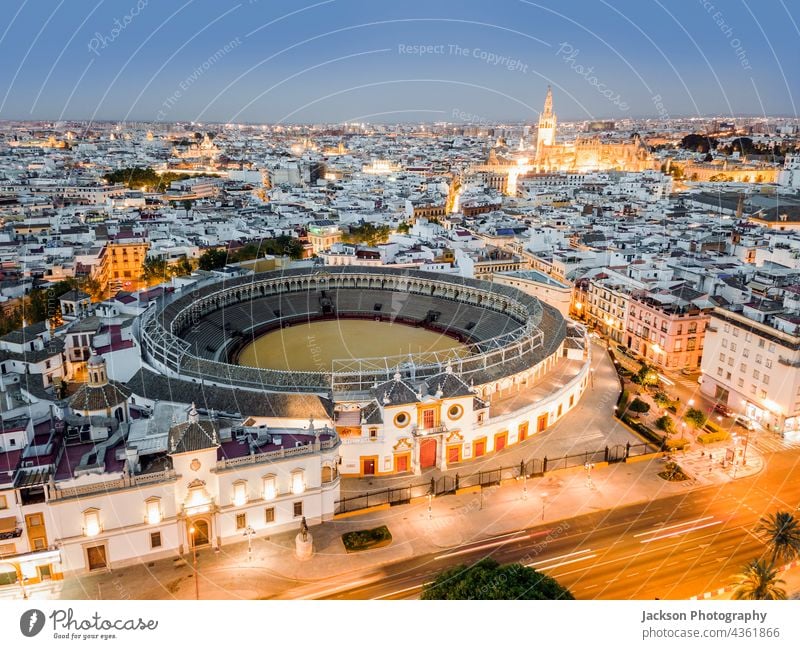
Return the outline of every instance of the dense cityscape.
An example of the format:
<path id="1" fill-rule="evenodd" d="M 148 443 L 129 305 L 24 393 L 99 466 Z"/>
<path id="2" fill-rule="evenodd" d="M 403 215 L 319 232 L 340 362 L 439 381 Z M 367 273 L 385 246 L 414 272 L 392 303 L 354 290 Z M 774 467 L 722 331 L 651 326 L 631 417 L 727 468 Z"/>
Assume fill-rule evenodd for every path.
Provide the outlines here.
<path id="1" fill-rule="evenodd" d="M 228 85 L 188 118 L 186 101 L 215 74 L 235 78 L 227 66 L 268 23 L 209 49 L 168 96 L 140 90 L 158 111 L 143 121 L 72 117 L 81 111 L 57 111 L 38 104 L 59 54 L 26 115 L 18 110 L 14 74 L 0 108 L 0 598 L 8 600 L 157 600 L 364 599 L 649 600 L 636 614 L 647 640 L 677 618 L 651 605 L 657 600 L 786 600 L 800 590 L 800 122 L 786 111 L 676 111 L 674 97 L 654 83 L 644 103 L 612 74 L 599 79 L 587 51 L 567 40 L 545 43 L 560 75 L 603 104 L 604 113 L 570 116 L 579 100 L 554 77 L 534 78 L 534 61 L 506 50 L 408 38 L 385 48 L 328 58 L 305 71 L 375 52 L 436 67 L 437 56 L 477 66 L 475 95 L 482 75 L 516 75 L 514 102 L 535 108 L 513 121 L 490 117 L 492 107 L 429 109 L 353 111 L 350 120 L 243 119 L 250 104 L 219 120 L 213 103 L 234 93 Z M 102 68 L 151 8 L 143 0 L 116 26 L 89 39 L 90 64 Z M 757 56 L 715 7 L 700 3 L 725 39 L 735 72 L 750 75 L 755 94 Z M 735 614 L 697 607 L 690 620 L 759 625 L 760 638 L 779 632 L 762 608 Z M 22 635 L 33 636 L 41 611 L 32 608 L 19 619 Z M 344 78 L 336 82 L 376 96 L 391 90 Z"/>

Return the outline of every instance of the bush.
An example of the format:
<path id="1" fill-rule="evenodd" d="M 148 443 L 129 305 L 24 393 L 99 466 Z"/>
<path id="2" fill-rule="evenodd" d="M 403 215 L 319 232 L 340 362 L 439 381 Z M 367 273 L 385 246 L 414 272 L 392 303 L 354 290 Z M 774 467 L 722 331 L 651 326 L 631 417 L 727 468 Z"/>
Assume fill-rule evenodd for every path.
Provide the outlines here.
<path id="1" fill-rule="evenodd" d="M 385 525 L 372 529 L 349 532 L 342 535 L 342 540 L 347 551 L 350 552 L 356 552 L 385 546 L 391 542 L 392 538 L 391 534 Z"/>
<path id="2" fill-rule="evenodd" d="M 695 408 L 689 408 L 684 415 L 684 420 L 695 428 L 702 428 L 707 422 L 707 417 L 703 411 Z"/>
<path id="3" fill-rule="evenodd" d="M 621 414 L 625 412 L 630 396 L 629 392 L 627 390 L 623 390 L 619 398 L 617 405 L 618 412 Z"/>
<path id="4" fill-rule="evenodd" d="M 668 462 L 666 465 L 664 470 L 658 474 L 662 479 L 675 482 L 688 480 L 689 477 L 676 462 Z"/>
<path id="5" fill-rule="evenodd" d="M 664 432 L 669 435 L 673 434 L 675 431 L 675 423 L 673 419 L 668 415 L 663 415 L 656 420 L 655 424 L 656 428 Z"/>
<path id="6" fill-rule="evenodd" d="M 683 450 L 690 445 L 690 440 L 683 438 L 673 439 L 667 440 L 666 445 L 667 449 L 677 451 Z"/>
<path id="7" fill-rule="evenodd" d="M 639 422 L 638 420 L 625 415 L 620 420 L 639 434 L 643 438 L 647 441 L 652 443 L 660 447 L 662 447 L 664 443 L 664 437 L 658 434 L 647 426 Z"/>
<path id="8" fill-rule="evenodd" d="M 650 409 L 650 405 L 646 402 L 642 400 L 637 397 L 631 403 L 629 407 L 630 411 L 638 413 L 647 413 Z"/>
<path id="9" fill-rule="evenodd" d="M 673 401 L 668 394 L 662 391 L 657 391 L 653 396 L 654 402 L 660 407 L 664 408 L 668 408 L 673 405 Z"/>
<path id="10" fill-rule="evenodd" d="M 708 444 L 720 441 L 726 441 L 729 437 L 729 433 L 726 431 L 719 430 L 716 432 L 710 432 L 702 433 L 697 436 L 698 441 L 703 444 Z"/>

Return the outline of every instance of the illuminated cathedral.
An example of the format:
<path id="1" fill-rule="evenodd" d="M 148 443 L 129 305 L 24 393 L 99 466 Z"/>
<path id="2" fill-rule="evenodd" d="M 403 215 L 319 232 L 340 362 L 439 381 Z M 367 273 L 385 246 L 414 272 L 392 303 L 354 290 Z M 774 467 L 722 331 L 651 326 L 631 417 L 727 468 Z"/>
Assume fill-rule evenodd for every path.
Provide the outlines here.
<path id="1" fill-rule="evenodd" d="M 631 140 L 620 142 L 603 142 L 597 137 L 576 138 L 573 143 L 556 143 L 557 125 L 557 118 L 553 110 L 552 89 L 548 87 L 544 107 L 539 119 L 537 136 L 536 153 L 533 166 L 538 172 L 561 171 L 582 172 L 604 170 L 642 171 L 653 168 L 652 156 L 637 134 Z"/>

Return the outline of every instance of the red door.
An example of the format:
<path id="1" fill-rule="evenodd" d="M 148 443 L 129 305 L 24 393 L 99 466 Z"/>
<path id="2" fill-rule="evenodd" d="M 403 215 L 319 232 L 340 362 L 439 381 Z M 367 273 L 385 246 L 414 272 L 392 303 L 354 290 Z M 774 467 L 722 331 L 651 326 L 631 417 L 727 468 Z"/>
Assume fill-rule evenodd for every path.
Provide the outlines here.
<path id="1" fill-rule="evenodd" d="M 537 422 L 537 432 L 543 432 L 547 426 L 548 420 L 548 414 L 544 414 L 539 416 Z"/>
<path id="2" fill-rule="evenodd" d="M 401 456 L 396 456 L 395 470 L 398 473 L 408 472 L 408 455 L 403 455 Z"/>
<path id="3" fill-rule="evenodd" d="M 458 463 L 460 460 L 460 447 L 456 446 L 452 446 L 447 448 L 448 452 L 447 454 L 448 456 L 448 463 Z"/>
<path id="4" fill-rule="evenodd" d="M 431 467 L 436 465 L 437 445 L 437 441 L 434 439 L 425 439 L 420 442 L 420 464 L 421 468 Z"/>
<path id="5" fill-rule="evenodd" d="M 506 446 L 507 437 L 506 433 L 502 433 L 495 437 L 495 451 L 499 451 L 503 450 Z"/>
<path id="6" fill-rule="evenodd" d="M 363 462 L 363 471 L 364 475 L 375 475 L 375 459 L 365 459 Z"/>
<path id="7" fill-rule="evenodd" d="M 425 410 L 423 413 L 423 425 L 425 429 L 430 429 L 434 427 L 434 410 Z"/>
<path id="8" fill-rule="evenodd" d="M 477 457 L 484 456 L 486 448 L 486 444 L 485 440 L 481 440 L 474 443 L 474 456 Z"/>

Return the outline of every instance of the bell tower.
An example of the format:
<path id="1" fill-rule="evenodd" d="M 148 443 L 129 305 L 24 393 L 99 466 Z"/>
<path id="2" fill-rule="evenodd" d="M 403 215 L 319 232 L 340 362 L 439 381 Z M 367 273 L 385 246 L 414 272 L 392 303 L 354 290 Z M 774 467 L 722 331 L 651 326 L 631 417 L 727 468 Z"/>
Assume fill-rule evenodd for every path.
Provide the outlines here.
<path id="1" fill-rule="evenodd" d="M 557 117 L 553 112 L 552 99 L 552 91 L 550 86 L 548 86 L 543 110 L 539 118 L 537 136 L 536 159 L 538 163 L 542 161 L 544 156 L 544 148 L 555 144 Z"/>

